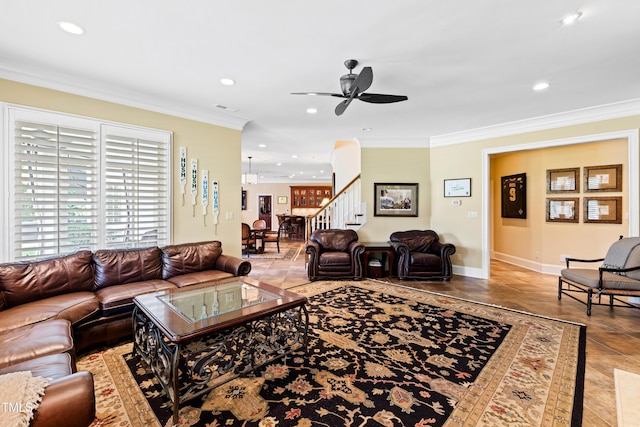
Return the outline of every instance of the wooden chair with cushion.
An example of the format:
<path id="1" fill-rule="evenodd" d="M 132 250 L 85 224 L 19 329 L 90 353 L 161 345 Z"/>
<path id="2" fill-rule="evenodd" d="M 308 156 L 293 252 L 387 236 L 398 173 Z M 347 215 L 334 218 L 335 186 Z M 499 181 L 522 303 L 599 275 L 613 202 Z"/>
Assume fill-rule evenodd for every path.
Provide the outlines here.
<path id="1" fill-rule="evenodd" d="M 566 268 L 561 271 L 558 284 L 558 300 L 563 294 L 587 305 L 587 315 L 591 315 L 592 305 L 607 305 L 611 308 L 618 307 L 640 308 L 640 304 L 635 304 L 623 298 L 634 297 L 640 297 L 640 237 L 621 238 L 608 249 L 605 258 L 591 259 L 566 258 Z M 596 269 L 592 268 L 571 268 L 571 263 L 591 264 L 601 262 L 600 266 Z M 601 301 L 601 296 L 609 296 L 607 304 Z M 575 294 L 586 294 L 586 300 L 576 297 Z"/>
<path id="2" fill-rule="evenodd" d="M 263 236 L 263 244 L 265 245 L 268 243 L 276 243 L 278 253 L 280 253 L 280 249 L 279 245 L 281 233 L 283 228 L 280 226 L 277 231 L 266 231 Z"/>
<path id="3" fill-rule="evenodd" d="M 246 223 L 242 223 L 242 245 L 243 249 L 248 257 L 251 250 L 255 250 L 256 240 L 252 235 L 251 231 L 251 227 Z"/>
<path id="4" fill-rule="evenodd" d="M 450 257 L 454 254 L 456 249 L 453 244 L 439 242 L 439 235 L 431 230 L 411 230 L 391 233 L 390 239 L 397 263 L 397 274 L 399 279 L 450 280 L 452 273 L 452 267 Z"/>

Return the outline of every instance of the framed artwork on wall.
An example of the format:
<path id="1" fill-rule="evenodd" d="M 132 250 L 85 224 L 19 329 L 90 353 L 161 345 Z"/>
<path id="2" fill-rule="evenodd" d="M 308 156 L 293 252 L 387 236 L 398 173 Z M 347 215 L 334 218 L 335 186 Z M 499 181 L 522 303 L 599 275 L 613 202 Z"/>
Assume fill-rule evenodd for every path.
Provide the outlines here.
<path id="1" fill-rule="evenodd" d="M 444 179 L 444 197 L 471 197 L 471 178 L 464 178 L 460 179 Z"/>
<path id="2" fill-rule="evenodd" d="M 501 203 L 501 213 L 503 218 L 513 218 L 526 219 L 526 174 L 524 173 L 501 177 L 502 198 Z"/>
<path id="3" fill-rule="evenodd" d="M 243 210 L 247 210 L 247 194 L 246 190 L 242 190 L 242 199 L 241 209 Z"/>
<path id="4" fill-rule="evenodd" d="M 615 165 L 609 165 L 585 167 L 584 170 L 584 176 L 585 192 L 618 192 L 622 191 L 622 164 L 617 164 Z"/>
<path id="5" fill-rule="evenodd" d="M 287 196 L 278 196 L 277 200 L 278 204 L 286 204 L 288 201 Z"/>
<path id="6" fill-rule="evenodd" d="M 622 223 L 622 197 L 584 197 L 584 223 L 597 223 L 620 224 Z"/>
<path id="7" fill-rule="evenodd" d="M 546 198 L 546 222 L 564 222 L 579 223 L 579 198 Z"/>
<path id="8" fill-rule="evenodd" d="M 375 207 L 374 216 L 409 217 L 418 217 L 418 183 L 407 184 L 393 183 L 374 183 L 374 197 Z"/>
<path id="9" fill-rule="evenodd" d="M 579 178 L 580 172 L 580 168 L 552 169 L 547 170 L 547 194 L 560 193 L 569 193 L 571 192 L 576 193 L 580 192 L 580 183 Z"/>

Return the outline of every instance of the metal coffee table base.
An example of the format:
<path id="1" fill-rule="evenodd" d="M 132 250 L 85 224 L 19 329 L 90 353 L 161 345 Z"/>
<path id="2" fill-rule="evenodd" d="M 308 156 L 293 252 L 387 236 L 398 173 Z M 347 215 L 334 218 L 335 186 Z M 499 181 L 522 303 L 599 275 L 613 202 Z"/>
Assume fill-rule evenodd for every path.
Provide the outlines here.
<path id="1" fill-rule="evenodd" d="M 292 309 L 261 318 L 184 343 L 172 343 L 155 324 L 136 306 L 133 311 L 134 355 L 138 353 L 155 375 L 173 403 L 173 424 L 178 426 L 178 413 L 181 404 L 205 393 L 220 385 L 282 357 L 302 347 L 307 352 L 308 315 L 307 308 L 303 305 Z"/>

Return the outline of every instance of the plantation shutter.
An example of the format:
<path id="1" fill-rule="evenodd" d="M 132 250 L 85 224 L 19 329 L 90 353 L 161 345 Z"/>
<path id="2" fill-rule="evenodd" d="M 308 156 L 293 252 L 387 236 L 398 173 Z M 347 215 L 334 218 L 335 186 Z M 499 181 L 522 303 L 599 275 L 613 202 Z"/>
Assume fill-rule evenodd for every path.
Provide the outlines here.
<path id="1" fill-rule="evenodd" d="M 13 122 L 13 155 L 14 159 L 13 188 L 14 201 L 11 219 L 14 243 L 13 255 L 16 260 L 71 252 L 83 249 L 96 249 L 98 241 L 98 177 L 97 135 L 90 122 L 85 127 L 45 123 L 15 118 Z"/>
<path id="2" fill-rule="evenodd" d="M 169 217 L 169 155 L 170 139 L 168 134 L 163 132 L 154 132 L 109 125 L 104 127 L 104 182 L 105 248 L 142 247 L 168 243 Z"/>

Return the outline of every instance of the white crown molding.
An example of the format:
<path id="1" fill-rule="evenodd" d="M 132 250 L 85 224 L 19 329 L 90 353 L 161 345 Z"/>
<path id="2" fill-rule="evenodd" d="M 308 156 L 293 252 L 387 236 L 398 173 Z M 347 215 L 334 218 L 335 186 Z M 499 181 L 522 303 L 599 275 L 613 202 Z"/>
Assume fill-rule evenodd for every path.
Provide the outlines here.
<path id="1" fill-rule="evenodd" d="M 137 96 L 118 87 L 109 87 L 103 84 L 78 78 L 74 80 L 73 84 L 69 83 L 69 76 L 55 75 L 50 73 L 46 78 L 36 72 L 21 70 L 5 63 L 0 66 L 0 77 L 5 79 L 64 92 L 151 111 L 233 129 L 240 131 L 249 120 L 245 118 L 213 113 L 204 115 L 194 107 L 185 105 L 174 105 L 168 107 L 152 97 L 145 98 Z"/>
<path id="2" fill-rule="evenodd" d="M 629 100 L 549 115 L 484 127 L 458 132 L 434 136 L 430 140 L 430 147 L 436 147 L 458 144 L 469 142 L 536 131 L 619 118 L 636 115 L 640 115 L 640 99 Z"/>
<path id="3" fill-rule="evenodd" d="M 429 138 L 425 137 L 426 138 L 355 138 L 360 144 L 361 148 L 429 148 L 430 145 Z"/>

